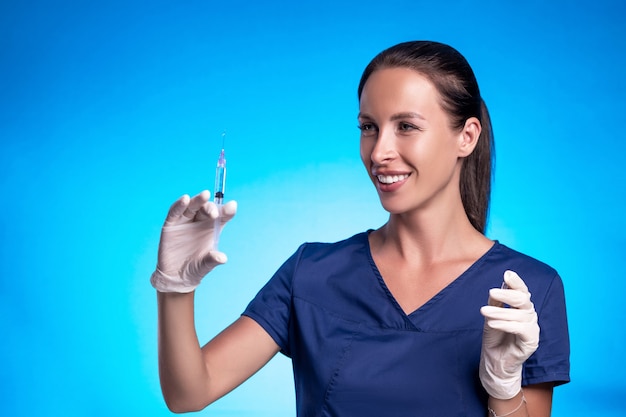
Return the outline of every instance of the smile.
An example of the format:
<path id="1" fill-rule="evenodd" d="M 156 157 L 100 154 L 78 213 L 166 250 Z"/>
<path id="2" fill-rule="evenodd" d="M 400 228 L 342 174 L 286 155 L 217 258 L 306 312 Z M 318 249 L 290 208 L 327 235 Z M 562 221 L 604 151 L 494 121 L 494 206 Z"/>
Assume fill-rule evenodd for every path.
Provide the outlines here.
<path id="1" fill-rule="evenodd" d="M 409 174 L 404 174 L 402 175 L 377 175 L 377 177 L 378 181 L 384 184 L 391 184 L 404 180 L 409 177 Z"/>

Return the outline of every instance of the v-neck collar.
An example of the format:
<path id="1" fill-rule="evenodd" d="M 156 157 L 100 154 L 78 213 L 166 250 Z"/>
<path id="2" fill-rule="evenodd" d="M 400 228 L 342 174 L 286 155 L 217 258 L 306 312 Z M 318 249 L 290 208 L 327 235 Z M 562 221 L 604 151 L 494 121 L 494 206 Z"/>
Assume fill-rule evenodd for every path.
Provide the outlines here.
<path id="1" fill-rule="evenodd" d="M 374 260 L 369 242 L 369 235 L 373 230 L 372 228 L 363 234 L 364 239 L 363 243 L 366 249 L 366 254 L 372 270 L 381 288 L 386 295 L 389 301 L 404 319 L 406 324 L 409 324 L 419 331 L 418 321 L 418 317 L 434 306 L 457 286 L 470 279 L 473 274 L 497 248 L 500 244 L 498 240 L 494 240 L 493 245 L 480 257 L 463 272 L 423 304 L 413 311 L 407 314 L 402 308 L 386 284 L 379 269 Z"/>

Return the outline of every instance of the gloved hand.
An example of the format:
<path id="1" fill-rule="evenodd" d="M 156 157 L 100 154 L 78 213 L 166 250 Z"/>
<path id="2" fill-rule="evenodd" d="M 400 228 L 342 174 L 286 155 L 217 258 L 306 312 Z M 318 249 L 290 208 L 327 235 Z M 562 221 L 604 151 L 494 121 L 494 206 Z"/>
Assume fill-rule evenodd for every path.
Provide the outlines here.
<path id="1" fill-rule="evenodd" d="M 499 399 L 509 399 L 518 394 L 521 389 L 523 363 L 534 353 L 538 346 L 540 330 L 537 321 L 537 315 L 531 300 L 531 296 L 526 285 L 517 273 L 509 270 L 504 273 L 504 289 L 490 289 L 488 305 L 481 308 L 481 312 L 485 318 L 479 374 L 482 384 L 490 396 Z M 504 307 L 503 304 L 508 304 L 510 308 Z"/>
<path id="2" fill-rule="evenodd" d="M 216 266 L 224 263 L 228 260 L 225 254 L 216 250 L 215 245 L 215 233 L 219 234 L 224 224 L 236 214 L 237 204 L 234 200 L 220 207 L 209 201 L 210 195 L 209 191 L 204 191 L 190 199 L 189 195 L 184 195 L 172 204 L 162 229 L 158 254 L 157 267 L 150 280 L 153 287 L 161 292 L 168 292 L 187 293 L 195 290 L 204 276 Z"/>

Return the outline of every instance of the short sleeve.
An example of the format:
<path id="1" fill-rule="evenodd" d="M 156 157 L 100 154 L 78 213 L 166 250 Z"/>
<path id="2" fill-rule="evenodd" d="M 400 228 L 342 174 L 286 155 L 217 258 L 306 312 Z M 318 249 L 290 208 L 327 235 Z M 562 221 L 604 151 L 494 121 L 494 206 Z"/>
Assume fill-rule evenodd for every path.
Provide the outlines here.
<path id="1" fill-rule="evenodd" d="M 292 312 L 292 294 L 293 290 L 292 286 L 294 274 L 304 246 L 303 244 L 277 271 L 261 290 L 257 294 L 249 304 L 242 315 L 250 317 L 258 323 L 273 339 L 280 347 L 282 353 L 291 358 L 288 340 L 289 328 Z"/>
<path id="2" fill-rule="evenodd" d="M 538 350 L 525 362 L 523 373 L 523 385 L 528 385 L 546 382 L 554 382 L 556 386 L 570 381 L 570 345 L 563 282 L 557 273 L 552 280 L 543 299 L 534 301 L 538 316 L 538 321 L 540 329 L 540 337 Z"/>

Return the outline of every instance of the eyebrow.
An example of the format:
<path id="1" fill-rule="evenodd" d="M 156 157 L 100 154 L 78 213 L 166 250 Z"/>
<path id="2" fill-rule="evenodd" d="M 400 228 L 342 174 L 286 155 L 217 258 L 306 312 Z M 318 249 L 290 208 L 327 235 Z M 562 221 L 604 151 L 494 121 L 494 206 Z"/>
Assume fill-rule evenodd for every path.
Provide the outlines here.
<path id="1" fill-rule="evenodd" d="M 425 120 L 425 119 L 421 114 L 413 112 L 402 112 L 404 113 L 400 113 L 394 114 L 391 118 L 391 120 L 394 120 L 410 118 L 415 118 Z"/>
<path id="2" fill-rule="evenodd" d="M 400 113 L 397 113 L 391 116 L 390 120 L 395 121 L 402 119 L 410 119 L 412 118 L 425 120 L 425 119 L 421 114 L 413 112 L 404 112 Z M 359 113 L 357 117 L 359 119 L 373 119 L 372 117 L 366 114 L 359 112 Z"/>

